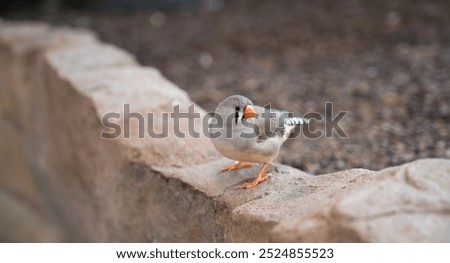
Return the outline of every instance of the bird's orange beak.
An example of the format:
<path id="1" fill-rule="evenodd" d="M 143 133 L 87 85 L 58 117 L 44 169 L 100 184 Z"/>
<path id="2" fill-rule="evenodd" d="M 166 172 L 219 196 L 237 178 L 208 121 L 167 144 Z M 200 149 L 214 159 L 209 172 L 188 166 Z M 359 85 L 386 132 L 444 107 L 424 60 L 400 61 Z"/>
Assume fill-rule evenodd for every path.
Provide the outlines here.
<path id="1" fill-rule="evenodd" d="M 246 119 L 252 118 L 256 117 L 256 113 L 253 106 L 249 105 L 247 105 L 244 109 L 244 113 L 243 118 Z"/>

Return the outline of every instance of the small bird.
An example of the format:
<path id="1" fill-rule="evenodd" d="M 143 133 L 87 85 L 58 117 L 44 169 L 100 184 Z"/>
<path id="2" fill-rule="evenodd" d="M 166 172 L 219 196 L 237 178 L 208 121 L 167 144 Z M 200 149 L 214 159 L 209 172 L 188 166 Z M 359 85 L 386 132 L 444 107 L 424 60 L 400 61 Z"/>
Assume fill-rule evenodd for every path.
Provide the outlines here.
<path id="1" fill-rule="evenodd" d="M 309 119 L 298 117 L 292 117 L 290 113 L 254 105 L 250 99 L 240 95 L 232 95 L 219 103 L 215 111 L 213 120 L 210 124 L 210 136 L 213 144 L 218 151 L 226 157 L 237 161 L 235 164 L 224 167 L 221 172 L 236 170 L 240 168 L 251 167 L 253 163 L 263 163 L 262 167 L 257 176 L 253 181 L 239 187 L 245 189 L 253 188 L 268 178 L 265 171 L 269 164 L 278 156 L 280 148 L 289 135 L 293 131 L 296 126 L 309 123 Z"/>

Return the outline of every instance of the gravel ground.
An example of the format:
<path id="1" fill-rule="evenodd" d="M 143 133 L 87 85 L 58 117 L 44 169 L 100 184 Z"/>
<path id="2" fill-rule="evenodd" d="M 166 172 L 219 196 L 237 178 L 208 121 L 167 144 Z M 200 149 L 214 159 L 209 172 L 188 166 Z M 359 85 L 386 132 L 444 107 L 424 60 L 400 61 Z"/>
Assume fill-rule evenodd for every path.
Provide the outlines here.
<path id="1" fill-rule="evenodd" d="M 157 67 L 168 78 L 189 93 L 192 99 L 211 112 L 217 103 L 231 94 L 244 94 L 256 104 L 264 105 L 270 102 L 273 107 L 288 110 L 298 114 L 317 112 L 324 114 L 325 102 L 333 102 L 334 112 L 349 111 L 340 123 L 349 138 L 338 137 L 312 139 L 302 138 L 287 141 L 277 161 L 317 174 L 359 167 L 376 170 L 421 158 L 431 157 L 450 158 L 450 1 L 409 1 L 405 0 L 381 1 L 310 1 L 268 0 L 240 1 L 225 1 L 224 7 L 162 12 L 151 10 L 128 13 L 115 13 L 84 11 L 69 11 L 59 12 L 43 10 L 32 13 L 21 11 L 3 13 L 3 17 L 14 19 L 37 19 L 55 24 L 90 28 L 98 33 L 102 40 L 120 46 L 134 54 L 142 64 Z M 314 125 L 323 129 L 323 121 Z"/>

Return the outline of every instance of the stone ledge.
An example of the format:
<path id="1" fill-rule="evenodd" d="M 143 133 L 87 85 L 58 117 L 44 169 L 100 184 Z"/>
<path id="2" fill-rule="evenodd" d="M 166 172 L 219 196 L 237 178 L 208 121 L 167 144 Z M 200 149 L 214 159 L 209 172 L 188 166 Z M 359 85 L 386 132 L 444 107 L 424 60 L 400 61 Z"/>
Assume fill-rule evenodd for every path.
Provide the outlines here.
<path id="1" fill-rule="evenodd" d="M 133 112 L 158 114 L 172 111 L 175 103 L 184 111 L 192 102 L 186 93 L 167 80 L 155 69 L 139 66 L 130 54 L 113 46 L 101 43 L 89 32 L 55 28 L 40 24 L 22 23 L 18 24 L 2 21 L 0 29 L 0 117 L 0 130 L 3 136 L 0 151 L 5 156 L 13 149 L 26 157 L 16 159 L 17 164 L 12 166 L 0 160 L 1 186 L 26 197 L 24 201 L 32 203 L 37 194 L 44 214 L 58 226 L 48 232 L 56 233 L 39 240 L 33 239 L 35 233 L 30 233 L 29 241 L 54 241 L 189 242 L 337 242 L 450 242 L 450 160 L 426 159 L 376 172 L 360 169 L 354 169 L 326 175 L 313 176 L 287 166 L 276 164 L 270 166 L 271 179 L 256 188 L 244 191 L 235 188 L 256 174 L 257 167 L 219 175 L 218 169 L 231 161 L 219 156 L 206 137 L 179 139 L 171 131 L 165 139 L 137 138 L 138 130 L 135 123 L 131 125 L 131 139 L 100 139 L 103 114 L 113 111 L 123 114 L 123 103 L 129 103 Z M 17 127 L 17 133 L 3 133 L 6 127 Z M 12 233 L 6 241 L 19 241 Z M 30 186 L 25 190 L 20 187 L 24 181 Z M 196 112 L 205 115 L 204 110 L 196 106 Z M 187 127 L 184 123 L 180 128 L 187 132 Z M 29 195 L 30 187 L 37 193 Z M 30 168 L 21 171 L 22 166 Z"/>

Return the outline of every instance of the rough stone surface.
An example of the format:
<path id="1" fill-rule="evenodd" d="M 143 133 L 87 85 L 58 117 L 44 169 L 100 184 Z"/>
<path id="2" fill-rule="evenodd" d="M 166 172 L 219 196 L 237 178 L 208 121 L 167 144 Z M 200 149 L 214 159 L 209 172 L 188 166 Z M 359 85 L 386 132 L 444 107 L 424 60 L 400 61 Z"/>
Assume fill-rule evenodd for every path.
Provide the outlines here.
<path id="1" fill-rule="evenodd" d="M 304 204 L 296 209 L 289 208 L 280 213 L 291 211 L 292 215 L 283 219 L 274 230 L 277 241 L 313 241 L 390 242 L 448 242 L 450 230 L 450 164 L 449 160 L 425 159 L 397 167 L 388 168 L 378 172 L 373 172 L 352 170 L 335 174 L 320 176 L 323 181 L 332 182 L 331 177 L 339 180 L 335 186 L 326 186 L 333 192 L 325 191 L 316 192 L 304 199 L 297 200 Z M 308 210 L 308 207 L 317 207 L 317 200 L 327 200 L 315 211 Z M 315 185 L 312 181 L 309 185 Z"/>
<path id="2" fill-rule="evenodd" d="M 140 67 L 132 56 L 115 47 L 100 43 L 89 32 L 52 28 L 45 25 L 3 22 L 0 27 L 0 133 L 0 241 L 34 241 L 210 242 L 295 242 L 299 241 L 312 242 L 450 242 L 450 161 L 443 159 L 426 159 L 376 172 L 362 169 L 354 169 L 325 175 L 313 176 L 287 166 L 274 164 L 269 167 L 270 179 L 256 188 L 244 191 L 236 187 L 254 177 L 259 167 L 219 174 L 219 168 L 232 162 L 219 156 L 203 133 L 200 118 L 195 123 L 200 138 L 175 136 L 173 123 L 169 122 L 169 135 L 157 140 L 147 135 L 140 139 L 137 119 L 130 121 L 130 138 L 103 139 L 99 136 L 105 130 L 103 116 L 109 112 L 118 112 L 121 117 L 113 122 L 121 125 L 124 120 L 124 104 L 130 104 L 131 112 L 160 114 L 173 111 L 173 105 L 180 105 L 180 111 L 185 112 L 192 103 L 187 94 L 168 81 L 156 69 Z M 187 122 L 181 122 L 180 131 L 188 131 Z M 196 105 L 195 112 L 202 116 L 206 113 Z M 156 131 L 163 127 L 155 118 Z M 25 217 L 26 221 L 15 219 Z"/>
<path id="3" fill-rule="evenodd" d="M 49 215 L 43 215 L 39 207 L 34 207 L 20 198 L 14 194 L 4 189 L 0 189 L 0 210 L 2 214 L 0 217 L 0 242 L 8 242 L 12 241 L 17 242 L 50 242 L 61 241 L 63 240 L 62 233 L 58 229 L 58 222 Z"/>

